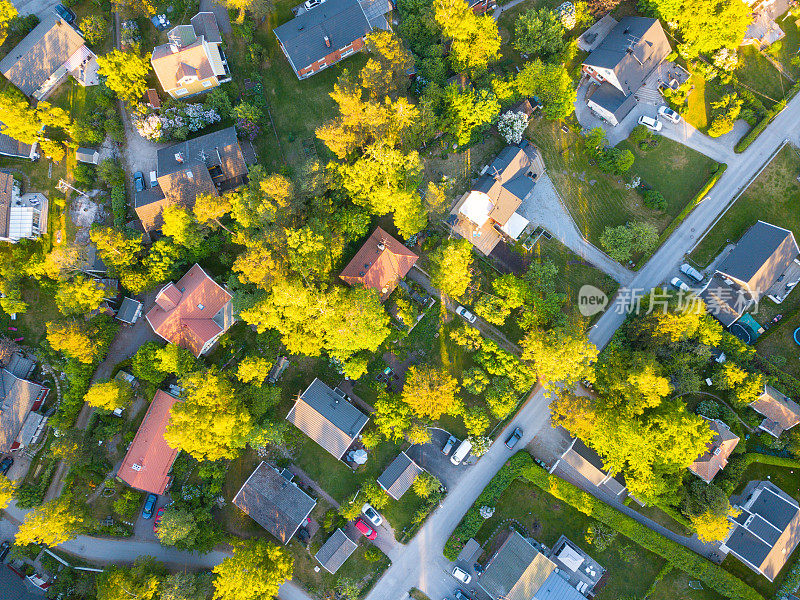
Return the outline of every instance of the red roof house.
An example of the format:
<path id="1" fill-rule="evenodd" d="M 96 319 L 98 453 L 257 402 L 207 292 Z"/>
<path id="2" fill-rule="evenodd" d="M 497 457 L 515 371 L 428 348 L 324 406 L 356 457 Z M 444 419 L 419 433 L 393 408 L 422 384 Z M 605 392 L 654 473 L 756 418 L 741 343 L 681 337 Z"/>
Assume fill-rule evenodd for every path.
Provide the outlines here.
<path id="1" fill-rule="evenodd" d="M 396 239 L 378 227 L 367 240 L 360 250 L 340 274 L 341 278 L 351 286 L 360 285 L 377 290 L 383 302 L 398 285 L 399 280 L 406 276 L 419 257 Z"/>
<path id="2" fill-rule="evenodd" d="M 118 477 L 136 489 L 160 495 L 165 492 L 170 482 L 169 472 L 179 451 L 170 447 L 164 439 L 164 433 L 170 420 L 171 408 L 178 399 L 159 389 L 156 393 L 118 472 Z"/>
<path id="3" fill-rule="evenodd" d="M 146 318 L 155 333 L 167 341 L 189 350 L 198 357 L 208 351 L 222 334 L 234 323 L 232 303 L 232 295 L 209 276 L 205 272 L 199 265 L 195 264 L 177 283 L 169 283 L 160 290 L 155 300 L 155 304 L 147 313 Z"/>

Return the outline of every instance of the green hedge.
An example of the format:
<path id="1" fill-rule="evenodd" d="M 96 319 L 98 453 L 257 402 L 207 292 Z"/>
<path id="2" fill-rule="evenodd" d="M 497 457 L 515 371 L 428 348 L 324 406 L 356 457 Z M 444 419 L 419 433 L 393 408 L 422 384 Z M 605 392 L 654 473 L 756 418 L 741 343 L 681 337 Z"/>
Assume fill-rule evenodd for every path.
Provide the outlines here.
<path id="1" fill-rule="evenodd" d="M 524 469 L 522 476 L 538 487 L 569 504 L 578 510 L 612 527 L 642 547 L 660 556 L 675 567 L 702 581 L 709 587 L 725 597 L 740 600 L 763 600 L 763 597 L 752 588 L 719 566 L 655 532 L 571 484 L 556 477 L 537 467 Z"/>
<path id="2" fill-rule="evenodd" d="M 745 151 L 749 146 L 766 128 L 769 124 L 785 107 L 788 101 L 792 99 L 797 92 L 800 91 L 800 82 L 797 82 L 790 90 L 786 97 L 775 105 L 772 109 L 767 112 L 766 116 L 741 139 L 735 146 L 735 152 L 740 153 Z"/>
<path id="3" fill-rule="evenodd" d="M 660 236 L 659 242 L 659 246 L 667 239 L 709 192 L 722 176 L 727 168 L 727 164 L 723 163 L 718 165 L 717 169 L 705 185 L 694 197 L 676 218 L 672 222 Z"/>
<path id="4" fill-rule="evenodd" d="M 455 561 L 468 540 L 476 534 L 484 522 L 479 512 L 481 506 L 494 506 L 499 498 L 512 482 L 520 476 L 524 470 L 536 468 L 530 455 L 524 451 L 514 455 L 498 472 L 485 488 L 475 502 L 468 511 L 445 544 L 443 554 L 448 560 Z"/>
<path id="5" fill-rule="evenodd" d="M 800 469 L 800 460 L 784 457 L 763 454 L 754 452 L 741 454 L 731 457 L 728 464 L 719 477 L 717 484 L 729 497 L 738 486 L 745 471 L 751 464 L 758 463 L 775 466 Z"/>

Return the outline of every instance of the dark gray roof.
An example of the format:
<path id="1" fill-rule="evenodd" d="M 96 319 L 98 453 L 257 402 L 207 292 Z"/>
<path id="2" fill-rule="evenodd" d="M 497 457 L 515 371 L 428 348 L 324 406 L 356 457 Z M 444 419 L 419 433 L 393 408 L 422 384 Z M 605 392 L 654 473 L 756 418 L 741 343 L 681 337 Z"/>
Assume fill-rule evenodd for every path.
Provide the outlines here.
<path id="1" fill-rule="evenodd" d="M 793 504 L 783 497 L 769 486 L 765 486 L 761 493 L 749 508 L 750 513 L 759 515 L 773 525 L 781 530 L 785 529 L 798 512 L 797 506 Z"/>
<path id="2" fill-rule="evenodd" d="M 371 28 L 358 0 L 327 0 L 320 5 L 303 13 L 273 30 L 288 56 L 296 73 L 333 52 L 350 44 L 368 34 Z M 327 36 L 331 46 L 326 45 L 325 38 Z"/>
<path id="3" fill-rule="evenodd" d="M 716 270 L 721 273 L 747 284 L 758 300 L 800 253 L 792 232 L 780 227 L 758 220 L 741 238 L 734 249 Z"/>
<path id="4" fill-rule="evenodd" d="M 221 43 L 222 39 L 216 18 L 213 12 L 200 12 L 191 18 L 190 22 L 194 29 L 196 37 L 203 36 L 207 42 L 216 43 Z"/>
<path id="5" fill-rule="evenodd" d="M 116 318 L 126 323 L 133 323 L 133 320 L 138 310 L 142 307 L 142 303 L 129 297 L 125 297 L 117 313 Z"/>
<path id="6" fill-rule="evenodd" d="M 164 200 L 165 196 L 161 188 L 157 186 L 155 187 L 147 188 L 141 191 L 136 191 L 134 194 L 134 208 L 136 208 L 160 201 Z"/>
<path id="7" fill-rule="evenodd" d="M 327 540 L 315 555 L 315 559 L 330 573 L 335 574 L 345 561 L 357 548 L 357 544 L 346 535 L 343 530 L 339 528 Z"/>
<path id="8" fill-rule="evenodd" d="M 743 560 L 753 565 L 757 568 L 763 563 L 771 550 L 772 546 L 759 539 L 752 533 L 743 527 L 737 525 L 729 538 L 724 544 Z"/>
<path id="9" fill-rule="evenodd" d="M 503 184 L 503 187 L 515 196 L 523 200 L 531 193 L 535 186 L 535 182 L 529 177 L 523 174 L 520 174 Z"/>
<path id="10" fill-rule="evenodd" d="M 36 401 L 42 399 L 46 394 L 46 388 L 25 379 L 19 378 L 3 368 L 0 372 L 0 454 L 8 452 L 20 431 L 27 416 Z"/>
<path id="11" fill-rule="evenodd" d="M 576 452 L 580 456 L 601 472 L 606 473 L 610 470 L 605 467 L 602 457 L 593 449 L 588 446 L 579 438 L 575 438 L 575 442 L 572 447 L 572 451 Z M 624 487 L 627 486 L 623 472 L 617 472 L 612 478 Z"/>
<path id="12" fill-rule="evenodd" d="M 523 596 L 527 600 L 531 597 L 531 593 L 538 589 L 555 567 L 551 561 L 542 555 L 523 537 L 517 531 L 511 531 L 508 537 L 486 565 L 484 573 L 478 578 L 478 583 L 493 599 L 518 600 Z M 540 564 L 534 565 L 534 561 Z"/>
<path id="13" fill-rule="evenodd" d="M 391 0 L 358 0 L 368 21 L 374 26 L 379 26 L 382 20 L 385 25 L 386 20 L 385 15 L 389 13 L 393 10 L 393 6 Z"/>
<path id="14" fill-rule="evenodd" d="M 573 587 L 562 577 L 557 573 L 554 572 L 549 575 L 543 584 L 534 595 L 532 600 L 585 600 L 585 597 Z"/>
<path id="15" fill-rule="evenodd" d="M 299 397 L 286 418 L 312 439 L 338 459 L 342 457 L 350 445 L 368 421 L 368 417 L 345 399 L 344 395 L 338 393 L 316 378 Z"/>
<path id="16" fill-rule="evenodd" d="M 262 461 L 234 497 L 232 502 L 284 544 L 288 542 L 302 524 L 316 504 L 315 500 L 302 491 L 299 487 L 282 476 L 272 467 Z"/>
<path id="17" fill-rule="evenodd" d="M 589 98 L 590 100 L 614 115 L 618 122 L 625 118 L 632 110 L 636 103 L 636 99 L 634 94 L 630 93 L 626 95 L 621 92 L 613 85 L 607 82 L 604 82 L 598 86 L 594 86 L 593 92 Z"/>
<path id="18" fill-rule="evenodd" d="M 746 292 L 737 286 L 728 284 L 723 276 L 716 272 L 709 280 L 705 287 L 698 295 L 706 304 L 708 312 L 727 327 L 736 321 L 742 314 L 750 302 L 750 297 Z"/>
<path id="19" fill-rule="evenodd" d="M 187 168 L 187 166 L 195 164 L 202 164 L 210 168 L 219 164 L 228 179 L 247 173 L 247 168 L 243 158 L 234 126 L 226 128 L 157 150 L 157 174 L 159 178 Z M 179 162 L 176 158 L 176 154 L 183 154 L 183 163 Z"/>
<path id="20" fill-rule="evenodd" d="M 5 134 L 0 133 L 0 155 L 24 158 L 30 158 L 32 147 L 31 145 L 25 144 Z M 0 130 L 4 129 L 5 125 L 0 121 Z"/>
<path id="21" fill-rule="evenodd" d="M 384 471 L 377 480 L 378 484 L 394 499 L 399 500 L 411 486 L 418 475 L 422 473 L 423 469 L 416 464 L 405 452 L 401 452 Z"/>
<path id="22" fill-rule="evenodd" d="M 672 52 L 659 20 L 642 17 L 624 17 L 609 33 L 595 50 L 584 60 L 584 64 L 614 71 L 623 91 L 627 96 L 639 89 L 649 74 Z"/>

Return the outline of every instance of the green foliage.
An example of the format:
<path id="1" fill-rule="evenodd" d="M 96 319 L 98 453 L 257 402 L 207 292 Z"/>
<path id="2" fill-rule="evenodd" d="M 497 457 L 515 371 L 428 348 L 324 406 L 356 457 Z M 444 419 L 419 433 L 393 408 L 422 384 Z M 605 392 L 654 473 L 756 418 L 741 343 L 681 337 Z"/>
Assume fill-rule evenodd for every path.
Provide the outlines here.
<path id="1" fill-rule="evenodd" d="M 476 16 L 467 3 L 462 0 L 433 0 L 434 16 L 441 29 L 444 36 L 451 39 L 450 60 L 455 72 L 468 72 L 477 74 L 485 72 L 488 64 L 498 59 L 501 41 L 497 26 L 493 18 L 489 15 Z"/>
<path id="2" fill-rule="evenodd" d="M 650 131 L 646 126 L 639 124 L 634 127 L 629 136 L 629 140 L 635 144 L 638 144 L 644 141 L 649 139 L 652 135 Z"/>
<path id="3" fill-rule="evenodd" d="M 126 489 L 120 493 L 120 496 L 114 501 L 113 506 L 114 511 L 124 519 L 133 519 L 137 514 L 142 501 L 141 493 L 135 491 L 130 489 Z"/>
<path id="4" fill-rule="evenodd" d="M 449 297 L 456 298 L 462 296 L 470 285 L 472 280 L 472 275 L 470 270 L 472 263 L 472 245 L 466 240 L 461 239 L 457 240 L 447 240 L 438 247 L 430 256 L 431 264 L 431 284 Z"/>
<path id="5" fill-rule="evenodd" d="M 644 204 L 654 210 L 665 211 L 667 207 L 667 202 L 663 195 L 658 190 L 647 190 L 644 194 Z"/>
<path id="6" fill-rule="evenodd" d="M 543 105 L 543 112 L 546 117 L 553 120 L 564 119 L 572 114 L 577 96 L 572 80 L 565 66 L 561 64 L 544 63 L 538 59 L 534 59 L 526 64 L 517 76 L 515 83 L 519 95 L 527 97 L 537 96 Z"/>
<path id="7" fill-rule="evenodd" d="M 607 226 L 601 237 L 601 244 L 611 258 L 623 263 L 629 261 L 633 253 L 648 255 L 656 248 L 659 240 L 657 228 L 651 223 L 636 221 L 615 227 Z"/>
<path id="8" fill-rule="evenodd" d="M 125 186 L 124 185 L 115 185 L 112 189 L 111 194 L 112 210 L 114 218 L 114 227 L 121 231 L 126 225 L 127 221 L 127 202 Z"/>
<path id="9" fill-rule="evenodd" d="M 98 45 L 104 40 L 108 32 L 109 26 L 107 21 L 102 15 L 94 14 L 80 19 L 80 27 L 87 42 L 91 45 Z"/>
<path id="10" fill-rule="evenodd" d="M 519 52 L 532 55 L 546 61 L 557 59 L 567 46 L 564 39 L 565 29 L 559 17 L 549 8 L 542 7 L 537 9 L 531 9 L 521 14 L 515 23 L 514 38 L 514 46 Z"/>
<path id="11" fill-rule="evenodd" d="M 495 95 L 487 90 L 476 90 L 470 87 L 462 90 L 457 84 L 450 84 L 445 88 L 443 96 L 444 111 L 442 117 L 442 128 L 454 136 L 459 146 L 464 146 L 474 139 L 475 134 L 489 126 L 497 117 L 500 111 L 500 104 Z"/>
<path id="12" fill-rule="evenodd" d="M 140 57 L 132 52 L 124 52 L 116 49 L 105 55 L 97 57 L 98 69 L 98 74 L 105 78 L 105 85 L 122 100 L 129 103 L 135 103 L 143 96 L 147 89 L 146 77 L 151 70 L 149 56 Z"/>

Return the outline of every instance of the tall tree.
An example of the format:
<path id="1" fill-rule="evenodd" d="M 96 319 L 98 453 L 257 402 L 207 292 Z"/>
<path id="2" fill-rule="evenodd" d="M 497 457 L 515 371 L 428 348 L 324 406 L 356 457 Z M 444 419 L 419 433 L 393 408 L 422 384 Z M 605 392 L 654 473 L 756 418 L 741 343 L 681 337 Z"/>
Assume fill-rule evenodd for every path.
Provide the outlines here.
<path id="1" fill-rule="evenodd" d="M 472 245 L 466 240 L 460 239 L 458 240 L 448 240 L 442 243 L 431 255 L 431 284 L 444 294 L 453 298 L 457 298 L 463 295 L 471 284 L 472 280 L 471 266 L 472 262 Z"/>
<path id="2" fill-rule="evenodd" d="M 262 21 L 274 10 L 274 5 L 272 0 L 225 0 L 221 3 L 229 9 L 239 11 L 237 22 L 241 24 L 244 20 L 245 14 L 250 13 L 257 21 Z"/>
<path id="3" fill-rule="evenodd" d="M 60 130 L 60 135 L 67 134 L 71 129 L 71 120 L 67 112 L 46 102 L 39 102 L 34 109 L 24 96 L 14 88 L 9 88 L 0 93 L 0 112 L 3 116 L 4 127 L 0 131 L 16 140 L 31 145 L 38 143 L 45 155 L 56 161 L 60 161 L 64 157 L 65 149 L 63 144 L 47 136 L 52 130 Z"/>
<path id="4" fill-rule="evenodd" d="M 99 350 L 90 337 L 75 324 L 71 323 L 67 324 L 62 324 L 55 322 L 50 322 L 46 324 L 47 332 L 47 339 L 53 349 L 62 352 L 66 355 L 76 359 L 81 362 L 89 364 L 93 363 Z"/>
<path id="5" fill-rule="evenodd" d="M 433 6 L 435 19 L 442 29 L 443 35 L 452 40 L 450 57 L 455 71 L 460 72 L 465 71 L 476 74 L 484 73 L 489 63 L 498 60 L 501 41 L 497 25 L 491 15 L 478 16 L 474 14 L 465 0 L 434 0 Z"/>
<path id="6" fill-rule="evenodd" d="M 557 58 L 565 49 L 566 43 L 564 39 L 565 29 L 559 17 L 550 8 L 542 7 L 528 10 L 520 15 L 515 24 L 514 46 L 519 52 L 529 54 L 547 61 Z"/>
<path id="7" fill-rule="evenodd" d="M 253 356 L 247 356 L 239 364 L 237 370 L 237 378 L 244 383 L 252 383 L 260 386 L 268 376 L 272 367 L 272 363 L 265 358 Z"/>
<path id="8" fill-rule="evenodd" d="M 0 510 L 4 509 L 9 505 L 14 494 L 15 487 L 12 481 L 11 481 L 4 475 L 0 475 Z"/>
<path id="9" fill-rule="evenodd" d="M 87 403 L 91 406 L 108 410 L 113 410 L 117 408 L 125 408 L 130 405 L 133 397 L 132 387 L 127 382 L 116 379 L 110 381 L 94 383 L 89 389 L 84 399 Z"/>
<path id="10" fill-rule="evenodd" d="M 212 570 L 217 576 L 214 582 L 214 600 L 272 600 L 277 594 L 279 586 L 291 577 L 294 559 L 287 550 L 261 539 L 235 541 L 233 556 L 224 560 Z"/>
<path id="11" fill-rule="evenodd" d="M 518 93 L 524 96 L 537 96 L 543 105 L 543 113 L 549 118 L 554 120 L 567 118 L 573 112 L 577 94 L 574 84 L 565 66 L 561 64 L 554 64 L 544 63 L 538 59 L 534 59 L 526 64 L 517 76 L 515 83 Z"/>
<path id="12" fill-rule="evenodd" d="M 82 315 L 98 309 L 105 299 L 106 292 L 96 280 L 83 276 L 77 276 L 69 281 L 60 281 L 55 297 L 56 305 L 61 313 L 66 316 Z"/>
<path id="13" fill-rule="evenodd" d="M 456 395 L 460 388 L 457 380 L 448 373 L 446 369 L 429 366 L 416 366 L 412 365 L 407 372 L 406 382 L 403 389 L 402 400 L 411 407 L 419 417 L 425 417 L 437 420 L 444 414 L 458 414 L 462 412 L 462 406 L 460 400 Z"/>
<path id="14" fill-rule="evenodd" d="M 459 145 L 465 145 L 469 143 L 474 133 L 487 126 L 496 119 L 500 111 L 500 104 L 495 95 L 487 90 L 476 90 L 470 87 L 462 90 L 457 84 L 451 84 L 445 88 L 443 96 L 444 112 L 442 119 L 442 127 L 454 136 Z"/>
<path id="15" fill-rule="evenodd" d="M 160 600 L 159 590 L 162 579 L 166 576 L 166 569 L 151 556 L 141 556 L 135 560 L 132 566 L 126 567 L 111 565 L 96 577 L 97 600 Z"/>
<path id="16" fill-rule="evenodd" d="M 7 36 L 8 28 L 8 24 L 12 19 L 16 17 L 18 13 L 17 10 L 9 0 L 0 0 L 0 45 L 4 42 Z"/>
<path id="17" fill-rule="evenodd" d="M 361 86 L 368 90 L 373 99 L 380 99 L 386 96 L 394 96 L 405 91 L 408 86 L 409 80 L 407 70 L 414 66 L 414 58 L 405 48 L 400 37 L 392 32 L 376 29 L 367 36 L 365 44 L 371 56 L 367 63 L 360 73 Z"/>
<path id="18" fill-rule="evenodd" d="M 171 574 L 162 580 L 159 600 L 207 600 L 211 595 L 213 591 L 213 587 L 212 578 L 209 573 L 192 573 L 184 571 L 180 571 Z"/>
<path id="19" fill-rule="evenodd" d="M 141 57 L 135 53 L 123 51 L 116 49 L 105 55 L 97 57 L 98 69 L 98 74 L 106 78 L 106 86 L 116 94 L 119 99 L 129 103 L 135 103 L 144 95 L 148 87 L 146 80 L 151 68 L 149 54 Z"/>
<path id="20" fill-rule="evenodd" d="M 18 545 L 35 544 L 43 544 L 51 547 L 56 546 L 73 538 L 84 529 L 84 519 L 70 503 L 69 499 L 63 496 L 43 504 L 32 511 L 26 514 L 24 521 L 20 524 L 14 543 Z"/>

